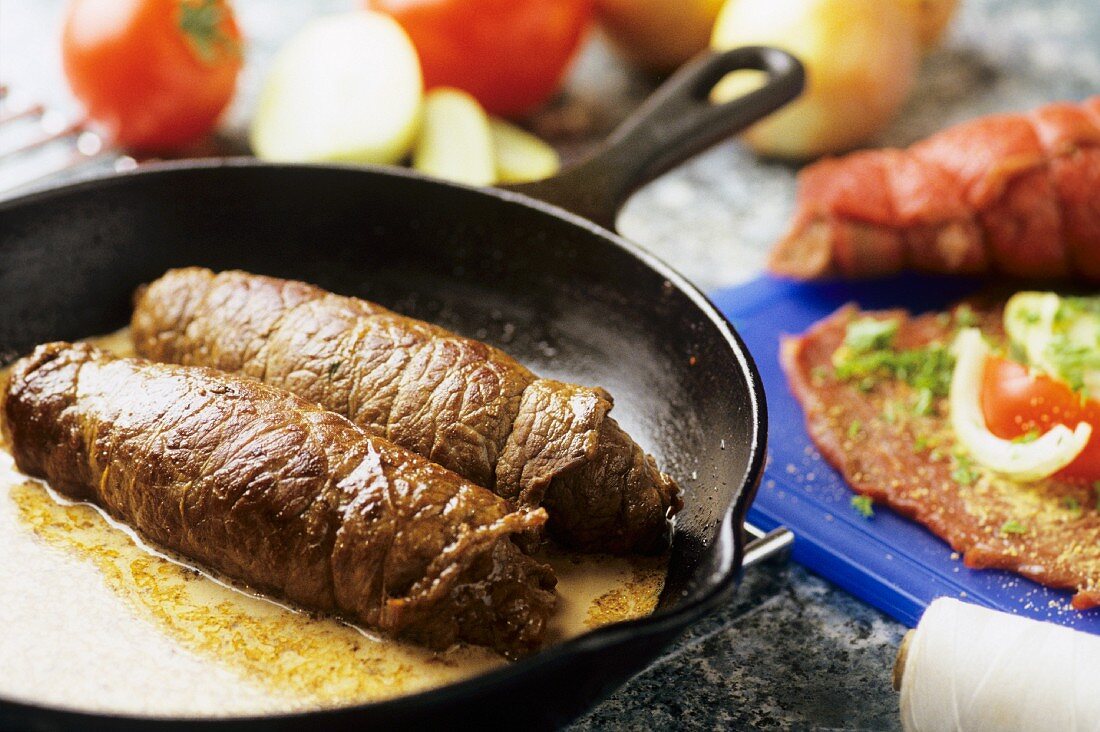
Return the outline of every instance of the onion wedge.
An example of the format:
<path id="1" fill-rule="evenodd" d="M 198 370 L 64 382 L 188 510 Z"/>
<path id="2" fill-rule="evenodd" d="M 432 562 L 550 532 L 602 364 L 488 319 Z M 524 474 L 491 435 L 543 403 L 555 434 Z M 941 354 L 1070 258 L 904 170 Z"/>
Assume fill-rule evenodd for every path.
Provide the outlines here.
<path id="1" fill-rule="evenodd" d="M 518 183 L 545 179 L 557 173 L 561 166 L 559 155 L 553 147 L 534 135 L 501 119 L 491 117 L 490 124 L 498 181 L 504 183 Z"/>
<path id="2" fill-rule="evenodd" d="M 476 186 L 487 186 L 496 183 L 492 140 L 488 117 L 474 97 L 459 89 L 440 87 L 425 94 L 420 135 L 414 149 L 413 165 L 416 169 L 439 178 Z"/>
<path id="3" fill-rule="evenodd" d="M 958 333 L 953 347 L 956 355 L 956 364 L 950 387 L 949 403 L 951 424 L 960 443 L 977 463 L 1008 478 L 1020 481 L 1033 481 L 1048 477 L 1067 466 L 1083 451 L 1093 431 L 1088 423 L 1081 422 L 1072 430 L 1060 423 L 1033 441 L 1024 443 L 999 438 L 988 429 L 981 405 L 981 387 L 989 349 L 977 328 L 964 328 Z"/>

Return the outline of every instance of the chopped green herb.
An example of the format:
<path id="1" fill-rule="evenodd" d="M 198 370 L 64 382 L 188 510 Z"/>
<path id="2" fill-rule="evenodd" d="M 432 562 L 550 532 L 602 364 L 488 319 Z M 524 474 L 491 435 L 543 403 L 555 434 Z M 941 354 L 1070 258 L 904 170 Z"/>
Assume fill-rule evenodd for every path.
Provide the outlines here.
<path id="1" fill-rule="evenodd" d="M 1040 433 L 1038 429 L 1033 428 L 1024 434 L 1016 437 L 1011 440 L 1013 443 L 1020 444 L 1032 443 L 1040 437 Z"/>
<path id="2" fill-rule="evenodd" d="M 849 425 L 847 432 L 849 439 L 855 439 L 859 435 L 862 428 L 861 420 L 853 420 Z"/>
<path id="3" fill-rule="evenodd" d="M 862 495 L 856 495 L 851 498 L 851 505 L 858 513 L 866 519 L 870 519 L 874 516 L 873 505 L 873 501 L 870 496 Z"/>
<path id="4" fill-rule="evenodd" d="M 1016 314 L 1017 319 L 1026 324 L 1031 325 L 1038 324 L 1041 318 L 1040 314 L 1037 311 L 1028 309 L 1021 309 Z"/>
<path id="5" fill-rule="evenodd" d="M 961 328 L 973 327 L 977 325 L 977 318 L 973 310 L 969 305 L 963 304 L 956 309 L 954 314 L 957 325 Z"/>
<path id="6" fill-rule="evenodd" d="M 896 403 L 892 400 L 886 400 L 884 403 L 883 411 L 882 415 L 884 420 L 889 424 L 894 424 L 897 420 L 897 412 Z"/>
<path id="7" fill-rule="evenodd" d="M 964 455 L 956 455 L 956 467 L 952 470 L 951 478 L 961 485 L 969 485 L 974 483 L 979 477 L 979 473 L 973 469 L 970 459 Z"/>
<path id="8" fill-rule="evenodd" d="M 1078 500 L 1071 496 L 1065 496 L 1060 500 L 1060 505 L 1064 508 L 1078 516 L 1082 513 L 1082 509 Z"/>
<path id="9" fill-rule="evenodd" d="M 933 449 L 929 455 L 929 459 L 934 462 L 939 461 L 942 457 L 942 452 L 938 449 Z"/>
<path id="10" fill-rule="evenodd" d="M 1023 534 L 1027 532 L 1027 528 L 1022 524 L 1015 520 L 1008 520 L 1001 526 L 1000 531 L 1003 534 Z"/>
<path id="11" fill-rule="evenodd" d="M 1082 314 L 1100 315 L 1100 297 L 1092 296 L 1069 296 L 1059 298 L 1059 306 L 1054 318 L 1056 323 L 1064 323 L 1076 320 Z"/>
<path id="12" fill-rule="evenodd" d="M 962 485 L 971 485 L 977 480 L 978 475 L 970 466 L 958 465 L 953 469 L 951 476 L 953 480 Z"/>
<path id="13" fill-rule="evenodd" d="M 915 438 L 913 445 L 913 451 L 918 453 L 922 452 L 926 449 L 928 445 L 928 441 L 927 437 L 923 435 L 919 435 L 919 436 Z"/>
<path id="14" fill-rule="evenodd" d="M 1037 370 L 1064 382 L 1080 396 L 1083 401 L 1091 396 L 1088 392 L 1100 383 L 1100 297 L 1060 297 L 1053 293 L 1032 293 L 1015 296 L 1015 310 L 1010 306 L 1011 322 L 1007 324 L 1012 341 L 1010 350 L 1015 358 Z M 1047 308 L 1054 305 L 1053 315 Z"/>
<path id="15" fill-rule="evenodd" d="M 891 346 L 900 324 L 897 319 L 879 320 L 868 316 L 851 321 L 847 326 L 843 345 L 857 353 L 867 353 L 879 349 L 887 348 Z"/>
<path id="16" fill-rule="evenodd" d="M 844 345 L 833 354 L 834 374 L 839 381 L 855 381 L 860 389 L 868 392 L 879 380 L 894 379 L 903 381 L 916 389 L 928 389 L 933 397 L 948 395 L 954 363 L 953 355 L 947 347 L 937 342 L 921 348 L 898 351 L 886 348 L 866 353 L 858 353 Z"/>
<path id="17" fill-rule="evenodd" d="M 925 416 L 931 414 L 933 402 L 933 394 L 931 389 L 927 387 L 920 387 L 917 391 L 912 408 L 913 413 L 919 416 Z"/>
<path id="18" fill-rule="evenodd" d="M 342 364 L 342 361 L 337 360 L 330 363 L 327 368 L 327 377 L 330 381 L 334 377 L 339 368 Z"/>
<path id="19" fill-rule="evenodd" d="M 1100 370 L 1100 351 L 1095 348 L 1073 342 L 1066 333 L 1056 333 L 1051 338 L 1045 349 L 1045 355 L 1048 362 L 1057 370 L 1057 374 L 1076 392 L 1084 399 L 1088 397 L 1085 378 L 1088 373 Z"/>

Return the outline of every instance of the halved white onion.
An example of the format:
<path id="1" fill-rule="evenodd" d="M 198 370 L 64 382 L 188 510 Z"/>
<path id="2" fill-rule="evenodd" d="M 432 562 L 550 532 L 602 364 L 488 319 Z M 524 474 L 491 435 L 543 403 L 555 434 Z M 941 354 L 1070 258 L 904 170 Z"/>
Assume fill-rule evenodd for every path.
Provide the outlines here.
<path id="1" fill-rule="evenodd" d="M 316 18 L 305 25 L 279 51 L 264 82 L 251 128 L 251 143 L 257 156 L 267 160 L 305 162 L 323 161 L 388 164 L 397 162 L 409 151 L 418 128 L 423 86 L 419 61 L 411 40 L 399 24 L 387 15 L 361 10 Z"/>

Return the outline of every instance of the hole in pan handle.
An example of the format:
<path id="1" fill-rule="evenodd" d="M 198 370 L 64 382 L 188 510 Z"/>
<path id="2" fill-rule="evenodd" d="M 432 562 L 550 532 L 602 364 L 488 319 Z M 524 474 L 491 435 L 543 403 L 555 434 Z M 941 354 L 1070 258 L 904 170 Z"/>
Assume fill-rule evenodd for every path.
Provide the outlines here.
<path id="1" fill-rule="evenodd" d="M 798 59 L 779 49 L 764 47 L 743 47 L 721 52 L 703 52 L 668 79 L 586 159 L 545 180 L 504 187 L 562 207 L 609 229 L 614 229 L 616 216 L 630 194 L 659 175 L 784 106 L 801 94 L 805 79 L 804 69 Z M 742 96 L 720 104 L 710 102 L 710 94 L 716 84 L 731 72 L 749 69 L 767 72 L 764 85 Z"/>
<path id="2" fill-rule="evenodd" d="M 794 533 L 782 526 L 777 527 L 767 532 L 748 523 L 744 523 L 744 533 L 746 540 L 742 567 L 746 568 L 772 560 L 781 561 L 786 561 L 794 540 Z"/>

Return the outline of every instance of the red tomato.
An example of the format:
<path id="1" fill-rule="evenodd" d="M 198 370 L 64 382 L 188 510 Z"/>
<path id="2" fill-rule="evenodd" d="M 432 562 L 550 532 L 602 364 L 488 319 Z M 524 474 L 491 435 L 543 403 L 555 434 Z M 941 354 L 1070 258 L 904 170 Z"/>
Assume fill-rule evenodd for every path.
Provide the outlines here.
<path id="1" fill-rule="evenodd" d="M 63 65 L 72 90 L 85 107 L 90 118 L 103 125 L 116 143 L 138 151 L 158 152 L 190 144 L 211 130 L 233 94 L 241 64 L 240 33 L 226 0 L 72 0 L 63 29 Z"/>
<path id="2" fill-rule="evenodd" d="M 367 8 L 389 13 L 406 29 L 418 51 L 427 88 L 450 85 L 469 92 L 490 112 L 511 116 L 523 115 L 542 104 L 557 90 L 569 62 L 577 50 L 592 13 L 592 0 L 364 0 Z"/>
<path id="3" fill-rule="evenodd" d="M 990 358 L 986 364 L 982 389 L 981 402 L 987 425 L 991 432 L 1004 439 L 1012 439 L 1026 434 L 1033 430 L 1044 433 L 1057 423 L 1074 428 L 1081 420 L 1092 425 L 1092 436 L 1082 453 L 1069 465 L 1059 473 L 1059 477 L 1092 480 L 1100 480 L 1100 402 L 1090 399 L 1082 402 L 1081 397 L 1062 382 L 1043 375 L 1033 375 L 1021 364 L 1001 358 Z"/>

